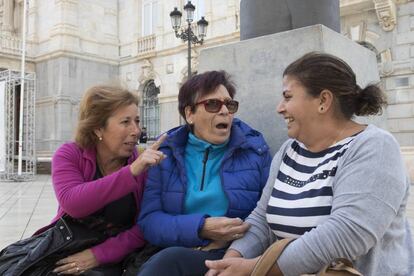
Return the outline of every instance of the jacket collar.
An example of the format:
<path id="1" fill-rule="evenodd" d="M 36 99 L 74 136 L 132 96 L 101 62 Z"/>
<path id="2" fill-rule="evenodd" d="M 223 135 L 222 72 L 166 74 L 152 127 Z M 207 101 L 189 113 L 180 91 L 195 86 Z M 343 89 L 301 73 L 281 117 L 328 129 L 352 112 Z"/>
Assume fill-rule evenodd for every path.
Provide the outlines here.
<path id="1" fill-rule="evenodd" d="M 259 154 L 261 154 L 268 151 L 268 146 L 260 133 L 254 130 L 242 121 L 234 117 L 233 121 L 230 138 L 228 144 L 228 149 L 239 148 L 251 148 Z M 168 137 L 161 147 L 165 146 L 179 150 L 184 150 L 187 143 L 189 132 L 189 127 L 185 125 L 174 128 L 167 132 Z"/>
<path id="2" fill-rule="evenodd" d="M 218 145 L 212 144 L 209 143 L 201 139 L 200 139 L 193 134 L 191 133 L 188 134 L 187 146 L 188 148 L 188 145 L 191 145 L 194 150 L 203 152 L 208 148 L 209 148 L 214 151 L 216 150 L 220 150 L 219 151 L 226 147 L 228 143 L 228 140 L 227 140 L 223 143 Z"/>

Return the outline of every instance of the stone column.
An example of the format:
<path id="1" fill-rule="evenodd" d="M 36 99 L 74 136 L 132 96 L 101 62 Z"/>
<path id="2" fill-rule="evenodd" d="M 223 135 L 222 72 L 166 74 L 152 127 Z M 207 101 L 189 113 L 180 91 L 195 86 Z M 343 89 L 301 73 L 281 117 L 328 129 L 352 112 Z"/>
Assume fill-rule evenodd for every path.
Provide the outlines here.
<path id="1" fill-rule="evenodd" d="M 331 29 L 340 32 L 339 0 L 254 0 L 241 0 L 240 7 L 240 39 L 243 40 L 265 35 L 294 29 L 317 24 L 322 24 Z"/>

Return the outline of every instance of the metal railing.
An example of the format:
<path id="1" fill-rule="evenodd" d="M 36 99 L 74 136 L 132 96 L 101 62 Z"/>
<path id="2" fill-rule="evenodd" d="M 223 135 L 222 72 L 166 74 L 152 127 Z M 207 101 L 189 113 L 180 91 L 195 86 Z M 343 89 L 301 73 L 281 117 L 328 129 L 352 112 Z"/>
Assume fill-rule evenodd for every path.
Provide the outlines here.
<path id="1" fill-rule="evenodd" d="M 5 126 L 5 156 L 0 157 L 4 158 L 5 166 L 4 170 L 0 171 L 0 180 L 13 180 L 17 181 L 32 180 L 36 172 L 36 163 L 34 143 L 35 139 L 35 73 L 25 73 L 24 79 L 25 83 L 23 97 L 24 97 L 23 118 L 23 141 L 22 154 L 23 166 L 21 175 L 18 174 L 17 165 L 18 157 L 17 153 L 18 143 L 18 130 L 17 125 L 20 114 L 19 110 L 21 79 L 20 72 L 16 71 L 6 70 L 0 72 L 0 82 L 4 82 L 5 86 L 5 97 L 4 106 L 0 106 L 0 110 L 5 114 L 4 120 Z"/>

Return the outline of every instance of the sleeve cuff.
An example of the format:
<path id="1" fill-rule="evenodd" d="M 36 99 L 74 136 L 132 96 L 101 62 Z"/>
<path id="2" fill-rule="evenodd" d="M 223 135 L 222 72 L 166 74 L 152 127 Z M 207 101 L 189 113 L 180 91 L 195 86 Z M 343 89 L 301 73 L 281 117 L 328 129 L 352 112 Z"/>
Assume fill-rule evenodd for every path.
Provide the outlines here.
<path id="1" fill-rule="evenodd" d="M 198 228 L 198 236 L 199 238 L 202 242 L 201 246 L 205 246 L 209 244 L 211 241 L 212 240 L 202 238 L 200 235 L 201 231 L 204 226 L 206 218 L 210 217 L 211 216 L 207 215 L 207 214 L 203 216 L 200 220 Z"/>

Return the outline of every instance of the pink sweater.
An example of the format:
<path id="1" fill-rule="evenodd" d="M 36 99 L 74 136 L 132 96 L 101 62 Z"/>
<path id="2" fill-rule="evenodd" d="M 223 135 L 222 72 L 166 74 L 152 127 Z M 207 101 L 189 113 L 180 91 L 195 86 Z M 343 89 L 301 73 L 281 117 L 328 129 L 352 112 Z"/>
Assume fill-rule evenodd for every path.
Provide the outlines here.
<path id="1" fill-rule="evenodd" d="M 139 213 L 146 173 L 134 177 L 130 171 L 129 166 L 138 156 L 136 150 L 128 160 L 128 165 L 116 172 L 112 174 L 97 180 L 93 180 L 96 170 L 96 149 L 85 150 L 81 148 L 74 143 L 66 143 L 59 148 L 54 155 L 52 162 L 52 179 L 55 192 L 59 204 L 57 216 L 51 221 L 53 223 L 66 213 L 75 218 L 79 218 L 87 216 L 97 211 L 113 201 L 133 192 L 137 205 L 137 213 Z M 100 264 L 115 263 L 121 261 L 124 257 L 135 249 L 141 247 L 145 244 L 144 238 L 142 233 L 136 224 L 133 227 L 97 245 L 92 248 L 93 253 Z"/>

